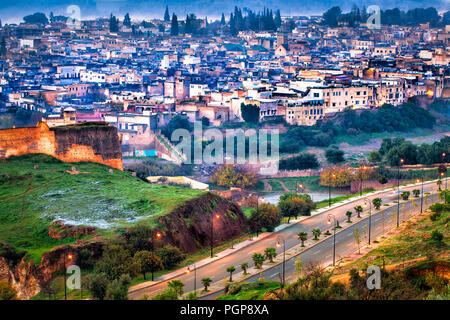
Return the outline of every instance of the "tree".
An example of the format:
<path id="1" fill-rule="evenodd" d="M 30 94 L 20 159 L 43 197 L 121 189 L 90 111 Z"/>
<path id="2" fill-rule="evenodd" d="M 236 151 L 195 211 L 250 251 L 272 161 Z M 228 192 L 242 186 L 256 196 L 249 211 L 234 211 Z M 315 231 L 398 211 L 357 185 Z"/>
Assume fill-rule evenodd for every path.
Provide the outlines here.
<path id="1" fill-rule="evenodd" d="M 351 221 L 352 211 L 347 211 L 346 214 L 347 218 L 347 222 L 350 223 L 351 223 Z"/>
<path id="2" fill-rule="evenodd" d="M 17 294 L 15 290 L 9 283 L 7 280 L 0 280 L 0 300 L 16 300 L 17 298 Z"/>
<path id="3" fill-rule="evenodd" d="M 387 177 L 385 176 L 380 176 L 380 178 L 378 180 L 379 183 L 383 185 L 387 183 L 388 181 Z"/>
<path id="4" fill-rule="evenodd" d="M 361 235 L 359 231 L 359 229 L 357 226 L 354 231 L 353 236 L 358 247 L 358 252 L 360 255 L 360 247 L 361 239 Z"/>
<path id="5" fill-rule="evenodd" d="M 311 199 L 309 195 L 305 194 L 300 195 L 295 193 L 285 192 L 280 198 L 278 205 L 280 209 L 283 216 L 288 217 L 288 224 L 291 217 L 297 218 L 298 215 L 306 216 L 310 215 L 311 210 L 315 208 L 315 203 Z"/>
<path id="6" fill-rule="evenodd" d="M 270 263 L 273 263 L 273 260 L 276 256 L 276 249 L 272 247 L 270 248 L 266 248 L 264 252 L 264 255 L 265 259 L 268 259 Z"/>
<path id="7" fill-rule="evenodd" d="M 135 261 L 137 265 L 139 265 L 141 271 L 143 275 L 144 279 L 146 279 L 146 273 L 149 272 L 154 272 L 162 269 L 163 268 L 163 264 L 160 258 L 153 253 L 149 251 L 144 250 L 142 251 L 138 251 L 134 256 Z"/>
<path id="8" fill-rule="evenodd" d="M 179 30 L 177 16 L 173 13 L 172 17 L 171 26 L 171 35 L 174 36 L 178 36 L 179 32 Z"/>
<path id="9" fill-rule="evenodd" d="M 234 187 L 238 187 L 245 188 L 256 184 L 256 177 L 254 173 L 250 171 L 245 168 L 230 164 L 226 164 L 217 168 L 211 177 L 210 181 L 220 186 Z"/>
<path id="10" fill-rule="evenodd" d="M 221 25 L 225 25 L 226 23 L 224 13 L 222 13 L 221 20 Z"/>
<path id="11" fill-rule="evenodd" d="M 173 132 L 177 129 L 184 129 L 190 132 L 193 128 L 191 123 L 187 117 L 179 115 L 177 115 L 171 119 L 167 125 L 167 126 L 162 129 L 162 133 L 169 139 L 171 139 L 172 135 Z"/>
<path id="12" fill-rule="evenodd" d="M 174 291 L 177 295 L 177 297 L 182 296 L 184 292 L 183 287 L 184 289 L 184 282 L 183 284 L 180 280 L 176 279 L 177 280 L 173 280 L 168 283 L 168 288 Z"/>
<path id="13" fill-rule="evenodd" d="M 241 266 L 240 266 L 243 271 L 244 275 L 245 275 L 247 274 L 248 264 L 247 262 L 243 263 L 242 262 Z"/>
<path id="14" fill-rule="evenodd" d="M 232 273 L 236 270 L 234 266 L 231 266 L 227 268 L 226 271 L 230 274 L 229 281 L 230 282 L 232 282 Z"/>
<path id="15" fill-rule="evenodd" d="M 151 243 L 150 239 L 154 236 L 154 230 L 150 227 L 146 225 L 142 224 L 137 224 L 137 225 L 129 227 L 124 234 L 124 238 L 126 239 L 127 243 L 131 245 L 132 250 L 137 251 L 147 250 L 151 250 Z"/>
<path id="16" fill-rule="evenodd" d="M 156 249 L 156 255 L 160 258 L 163 265 L 165 269 L 171 269 L 183 260 L 184 260 L 185 256 L 180 250 L 179 248 L 169 245 Z"/>
<path id="17" fill-rule="evenodd" d="M 259 122 L 260 118 L 260 107 L 256 105 L 250 104 L 247 105 L 243 103 L 241 103 L 241 115 L 245 122 L 249 123 L 253 123 L 255 124 Z"/>
<path id="18" fill-rule="evenodd" d="M 282 22 L 280 10 L 279 9 L 276 11 L 275 22 L 274 20 L 275 25 L 277 28 L 281 27 L 281 24 Z"/>
<path id="19" fill-rule="evenodd" d="M 316 228 L 317 229 L 312 229 L 312 233 L 314 237 L 313 240 L 318 240 L 318 238 L 321 234 L 321 233 L 320 229 Z"/>
<path id="20" fill-rule="evenodd" d="M 419 197 L 420 193 L 420 190 L 416 189 L 415 189 L 413 190 L 412 190 L 414 197 L 417 197 L 415 198 Z"/>
<path id="21" fill-rule="evenodd" d="M 95 268 L 97 273 L 104 273 L 109 280 L 119 279 L 121 275 L 125 274 L 129 274 L 131 276 L 136 276 L 139 271 L 139 266 L 133 260 L 129 250 L 120 245 L 116 244 L 111 244 L 106 247 L 103 253 L 101 260 L 97 263 Z"/>
<path id="22" fill-rule="evenodd" d="M 108 284 L 106 291 L 106 300 L 128 300 L 128 290 L 131 283 L 131 279 L 129 275 L 128 274 L 124 274 L 118 279 L 113 280 L 110 284 Z"/>
<path id="23" fill-rule="evenodd" d="M 168 6 L 167 4 L 166 7 L 164 17 L 164 21 L 169 22 L 170 20 L 170 16 Z"/>
<path id="24" fill-rule="evenodd" d="M 323 170 L 320 177 L 320 185 L 324 186 L 339 187 L 346 187 L 350 186 L 351 182 L 354 178 L 354 177 L 350 169 L 346 166 L 337 166 L 335 167 L 331 167 Z"/>
<path id="25" fill-rule="evenodd" d="M 115 33 L 119 31 L 119 22 L 118 18 L 117 18 L 111 13 L 109 21 L 109 28 L 110 32 Z"/>
<path id="26" fill-rule="evenodd" d="M 382 161 L 382 157 L 380 153 L 378 151 L 374 150 L 375 151 L 371 151 L 369 155 L 368 160 L 371 163 L 378 163 Z"/>
<path id="27" fill-rule="evenodd" d="M 323 24 L 327 25 L 331 27 L 335 27 L 338 26 L 338 18 L 341 14 L 342 12 L 339 6 L 334 6 L 323 14 Z"/>
<path id="28" fill-rule="evenodd" d="M 126 13 L 126 15 L 124 17 L 123 25 L 126 26 L 131 27 L 131 21 L 129 13 Z"/>
<path id="29" fill-rule="evenodd" d="M 301 241 L 301 246 L 304 247 L 304 243 L 307 239 L 307 232 L 299 232 L 297 235 L 299 240 Z"/>
<path id="30" fill-rule="evenodd" d="M 92 295 L 94 299 L 100 300 L 104 300 L 106 293 L 109 281 L 106 275 L 102 273 L 99 273 L 88 276 L 88 288 Z"/>
<path id="31" fill-rule="evenodd" d="M 372 202 L 375 208 L 378 210 L 380 209 L 382 203 L 382 199 L 380 198 L 376 198 L 372 200 Z"/>
<path id="32" fill-rule="evenodd" d="M 262 266 L 265 259 L 263 255 L 259 253 L 255 253 L 252 257 L 252 259 L 257 269 L 261 269 Z"/>
<path id="33" fill-rule="evenodd" d="M 207 292 L 208 290 L 208 288 L 212 282 L 212 279 L 208 277 L 206 278 L 201 279 L 202 285 L 204 286 L 204 290 L 202 291 Z"/>
<path id="34" fill-rule="evenodd" d="M 24 16 L 23 19 L 26 24 L 41 24 L 45 25 L 49 22 L 45 14 L 40 12 L 33 13 L 35 14 Z"/>
<path id="35" fill-rule="evenodd" d="M 333 145 L 326 149 L 325 156 L 328 162 L 331 163 L 336 164 L 345 161 L 344 156 L 344 152 L 334 145 Z"/>
<path id="36" fill-rule="evenodd" d="M 357 216 L 358 218 L 362 218 L 361 217 L 360 215 L 363 210 L 363 207 L 360 205 L 356 206 L 354 208 L 355 212 L 356 210 Z"/>
<path id="37" fill-rule="evenodd" d="M 0 56 L 2 57 L 6 57 L 7 53 L 6 41 L 4 37 L 3 36 L 0 42 Z"/>
<path id="38" fill-rule="evenodd" d="M 302 260 L 300 256 L 299 255 L 295 261 L 295 272 L 297 275 L 297 276 L 299 280 L 302 274 L 303 268 L 303 264 Z"/>
<path id="39" fill-rule="evenodd" d="M 250 221 L 249 222 L 252 227 L 255 231 L 260 231 L 260 229 L 265 228 L 269 232 L 273 231 L 273 229 L 281 223 L 282 215 L 280 209 L 272 204 L 268 203 L 262 203 L 255 209 L 251 213 Z"/>
<path id="40" fill-rule="evenodd" d="M 304 152 L 306 153 L 301 153 L 297 156 L 290 157 L 285 159 L 281 159 L 279 163 L 279 169 L 282 170 L 295 170 L 314 169 L 319 167 L 319 163 L 315 154 Z"/>

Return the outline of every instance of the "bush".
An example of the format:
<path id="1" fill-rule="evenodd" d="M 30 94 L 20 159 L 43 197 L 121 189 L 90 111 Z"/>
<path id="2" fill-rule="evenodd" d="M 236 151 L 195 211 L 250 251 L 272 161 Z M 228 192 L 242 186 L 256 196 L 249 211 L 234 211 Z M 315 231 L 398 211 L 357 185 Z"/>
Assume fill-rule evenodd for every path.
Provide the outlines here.
<path id="1" fill-rule="evenodd" d="M 334 145 L 333 145 L 326 149 L 325 156 L 328 162 L 331 163 L 335 164 L 343 162 L 345 160 L 344 157 L 344 152 Z"/>
<path id="2" fill-rule="evenodd" d="M 272 204 L 268 203 L 264 203 L 260 205 L 256 209 L 252 210 L 251 217 L 249 223 L 253 231 L 260 231 L 262 227 L 267 229 L 266 230 L 270 232 L 281 223 L 282 215 L 280 209 Z"/>
<path id="3" fill-rule="evenodd" d="M 442 233 L 437 230 L 433 230 L 433 231 L 431 235 L 431 239 L 437 242 L 442 242 L 442 241 L 444 237 Z"/>
<path id="4" fill-rule="evenodd" d="M 279 169 L 282 170 L 295 170 L 314 169 L 319 167 L 319 163 L 316 156 L 314 154 L 308 153 L 301 153 L 300 155 L 280 160 L 279 165 Z"/>
<path id="5" fill-rule="evenodd" d="M 169 245 L 163 247 L 156 250 L 156 255 L 160 258 L 165 269 L 170 269 L 177 265 L 179 263 L 184 260 L 185 256 L 181 251 L 179 248 Z"/>

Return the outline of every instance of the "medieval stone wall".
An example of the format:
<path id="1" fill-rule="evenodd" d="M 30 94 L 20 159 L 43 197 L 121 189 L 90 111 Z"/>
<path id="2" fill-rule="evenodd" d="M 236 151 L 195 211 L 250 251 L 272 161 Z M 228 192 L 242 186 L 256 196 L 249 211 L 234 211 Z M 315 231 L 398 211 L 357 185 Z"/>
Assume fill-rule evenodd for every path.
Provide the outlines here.
<path id="1" fill-rule="evenodd" d="M 46 123 L 41 122 L 36 127 L 5 129 L 0 130 L 0 159 L 32 153 L 42 153 L 50 155 L 67 162 L 75 162 L 88 161 L 100 163 L 113 167 L 120 170 L 123 170 L 122 156 L 117 129 L 103 124 L 98 124 L 67 126 L 49 128 Z"/>

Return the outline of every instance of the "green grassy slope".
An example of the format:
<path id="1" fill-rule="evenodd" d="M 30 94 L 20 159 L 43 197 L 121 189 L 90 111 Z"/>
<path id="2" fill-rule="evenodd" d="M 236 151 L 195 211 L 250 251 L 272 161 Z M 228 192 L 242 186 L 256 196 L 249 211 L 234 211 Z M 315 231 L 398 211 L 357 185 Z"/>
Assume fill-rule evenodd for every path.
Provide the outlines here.
<path id="1" fill-rule="evenodd" d="M 115 228 L 126 226 L 141 221 L 153 225 L 157 217 L 168 213 L 180 203 L 204 193 L 201 191 L 173 186 L 150 185 L 133 176 L 129 172 L 123 172 L 114 169 L 110 174 L 110 167 L 100 164 L 87 162 L 75 163 L 65 163 L 44 154 L 35 154 L 15 157 L 0 161 L 0 242 L 12 245 L 18 249 L 27 251 L 35 262 L 39 261 L 41 254 L 60 244 L 73 242 L 77 239 L 69 238 L 62 240 L 51 239 L 48 235 L 48 227 L 54 220 L 61 220 L 77 225 L 89 225 L 98 227 L 98 234 L 106 236 L 113 234 Z M 71 174 L 64 171 L 71 170 L 73 165 L 80 174 Z"/>

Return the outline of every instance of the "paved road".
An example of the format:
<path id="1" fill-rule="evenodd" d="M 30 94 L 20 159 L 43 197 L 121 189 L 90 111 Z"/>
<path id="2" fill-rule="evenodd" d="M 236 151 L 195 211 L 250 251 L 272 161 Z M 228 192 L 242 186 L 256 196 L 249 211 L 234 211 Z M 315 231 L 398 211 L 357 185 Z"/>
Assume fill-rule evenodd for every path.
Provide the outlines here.
<path id="1" fill-rule="evenodd" d="M 207 277 L 211 278 L 213 282 L 222 281 L 228 274 L 225 269 L 233 264 L 239 270 L 240 264 L 247 262 L 251 268 L 253 266 L 252 255 L 255 253 L 263 253 L 264 249 L 268 247 L 275 247 L 278 237 L 283 237 L 286 241 L 286 250 L 300 243 L 296 234 L 301 231 L 306 231 L 311 238 L 311 229 L 318 228 L 323 231 L 330 227 L 327 222 L 327 215 L 330 213 L 334 214 L 342 226 L 345 222 L 347 218 L 344 213 L 348 210 L 353 210 L 355 205 L 362 204 L 363 200 L 355 200 L 355 201 L 316 215 L 299 223 L 294 224 L 290 227 L 275 233 L 236 252 L 197 269 L 197 278 L 196 289 L 202 288 L 201 283 L 201 279 Z M 320 244 L 312 250 L 308 250 L 304 253 L 305 257 L 303 261 L 320 261 L 319 257 L 325 257 L 331 255 L 328 253 L 324 256 L 325 250 L 332 252 L 332 236 L 330 239 Z M 129 299 L 139 299 L 145 294 L 150 296 L 164 291 L 167 287 L 168 280 L 155 285 L 135 291 L 129 294 Z M 194 275 L 192 271 L 191 273 L 176 277 L 185 284 L 184 292 L 194 291 Z M 345 244 L 350 251 L 352 248 L 349 244 L 354 241 L 353 237 L 347 236 L 342 243 L 341 235 L 335 239 L 341 248 L 336 252 L 343 257 L 346 253 Z M 374 198 L 379 197 L 383 199 L 383 203 L 391 202 L 398 197 L 390 190 L 387 192 L 368 197 L 371 201 Z M 268 270 L 264 277 L 268 280 L 280 280 L 273 275 L 274 270 Z M 424 184 L 424 192 L 429 191 L 431 187 L 436 188 L 436 182 Z M 374 224 L 376 218 L 374 214 L 372 221 L 372 235 L 375 231 Z M 401 191 L 421 188 L 415 187 L 401 188 Z M 276 253 L 281 253 L 283 248 L 278 248 Z M 286 269 L 290 264 L 293 268 L 293 262 L 286 264 Z M 420 199 L 418 202 L 420 211 Z M 352 231 L 342 232 L 346 234 Z M 323 251 L 315 252 L 319 249 Z M 350 228 L 347 230 L 354 230 Z"/>
<path id="2" fill-rule="evenodd" d="M 295 281 L 297 277 L 295 273 L 295 261 L 300 255 L 304 267 L 311 263 L 323 266 L 328 266 L 332 264 L 333 254 L 333 236 L 330 236 L 324 241 L 298 255 L 286 259 L 285 266 L 285 272 L 286 284 Z M 336 263 L 341 258 L 358 251 L 358 247 L 353 236 L 355 228 L 359 228 L 360 232 L 364 227 L 368 228 L 368 220 L 366 219 L 336 234 Z M 384 210 L 373 213 L 372 218 L 371 239 L 372 241 L 392 229 L 396 227 L 396 206 Z M 282 277 L 282 264 L 262 272 L 264 279 L 274 281 L 281 281 Z M 405 220 L 420 212 L 420 201 L 415 200 L 419 207 L 414 206 L 411 201 L 405 204 L 406 211 L 410 216 L 405 216 L 401 210 L 400 222 Z M 223 290 L 204 297 L 199 300 L 212 300 L 225 293 Z M 260 273 L 245 280 L 250 282 L 259 280 Z M 439 197 L 435 194 L 432 199 L 429 197 L 428 206 L 437 201 Z M 362 240 L 361 245 L 366 245 L 368 240 L 367 237 Z M 384 211 L 384 216 L 381 212 Z"/>

